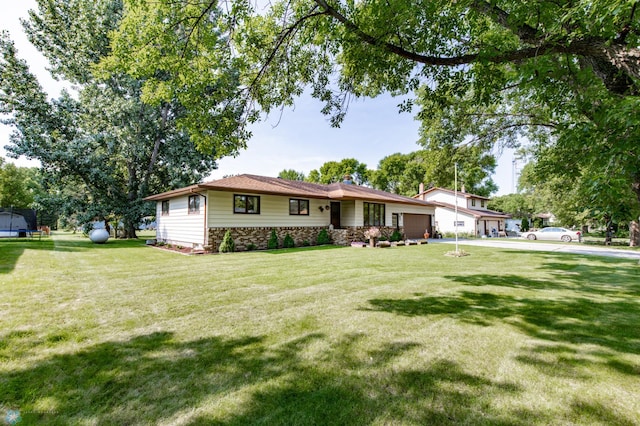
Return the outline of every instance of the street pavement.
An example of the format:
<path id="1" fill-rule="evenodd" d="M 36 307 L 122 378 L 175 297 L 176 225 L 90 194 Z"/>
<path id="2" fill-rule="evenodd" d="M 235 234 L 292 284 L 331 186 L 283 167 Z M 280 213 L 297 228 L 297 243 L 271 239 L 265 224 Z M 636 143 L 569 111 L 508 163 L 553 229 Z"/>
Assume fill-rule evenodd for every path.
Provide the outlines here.
<path id="1" fill-rule="evenodd" d="M 622 258 L 631 259 L 637 259 L 640 263 L 640 251 L 620 249 L 604 246 L 594 246 L 575 242 L 567 243 L 555 243 L 533 242 L 524 239 L 514 238 L 483 238 L 481 239 L 459 239 L 457 244 L 468 246 L 478 246 L 504 248 L 517 250 L 538 251 L 581 254 Z M 455 244 L 455 239 L 446 238 L 444 239 L 429 239 L 429 243 L 444 244 Z"/>

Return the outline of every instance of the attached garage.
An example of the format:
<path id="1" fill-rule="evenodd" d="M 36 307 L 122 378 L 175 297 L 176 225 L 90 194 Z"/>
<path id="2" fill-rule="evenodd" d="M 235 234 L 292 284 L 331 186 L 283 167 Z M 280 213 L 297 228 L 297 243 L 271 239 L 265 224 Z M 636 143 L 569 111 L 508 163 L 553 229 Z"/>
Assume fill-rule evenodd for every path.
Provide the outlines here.
<path id="1" fill-rule="evenodd" d="M 425 229 L 429 234 L 433 235 L 431 225 L 432 221 L 431 219 L 431 215 L 425 214 L 413 214 L 403 213 L 403 225 L 406 237 L 410 239 L 415 239 L 424 238 Z"/>

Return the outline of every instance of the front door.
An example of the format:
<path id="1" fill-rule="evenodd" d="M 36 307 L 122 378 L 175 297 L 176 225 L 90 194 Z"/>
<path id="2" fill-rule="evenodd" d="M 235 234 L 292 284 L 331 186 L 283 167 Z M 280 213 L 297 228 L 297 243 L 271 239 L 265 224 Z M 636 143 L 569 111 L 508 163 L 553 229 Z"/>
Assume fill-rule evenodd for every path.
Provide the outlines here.
<path id="1" fill-rule="evenodd" d="M 340 202 L 331 202 L 330 206 L 331 223 L 334 229 L 339 229 L 341 228 L 340 219 L 341 214 L 340 207 Z"/>

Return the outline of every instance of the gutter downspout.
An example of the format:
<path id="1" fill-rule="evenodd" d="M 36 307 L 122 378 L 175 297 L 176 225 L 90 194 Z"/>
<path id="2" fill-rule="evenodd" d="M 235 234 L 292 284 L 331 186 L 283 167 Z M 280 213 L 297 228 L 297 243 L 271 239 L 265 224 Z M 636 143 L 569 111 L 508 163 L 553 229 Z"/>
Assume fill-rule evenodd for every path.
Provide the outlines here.
<path id="1" fill-rule="evenodd" d="M 200 194 L 204 199 L 204 215 L 205 213 L 204 222 L 204 238 L 203 251 L 208 245 L 208 218 L 207 203 L 208 199 L 206 195 L 202 194 Z"/>
<path id="2" fill-rule="evenodd" d="M 203 222 L 204 226 L 204 233 L 203 250 L 208 244 L 208 226 L 207 205 L 207 196 L 199 192 L 198 192 L 192 188 L 189 193 L 200 195 L 204 200 L 204 218 Z"/>

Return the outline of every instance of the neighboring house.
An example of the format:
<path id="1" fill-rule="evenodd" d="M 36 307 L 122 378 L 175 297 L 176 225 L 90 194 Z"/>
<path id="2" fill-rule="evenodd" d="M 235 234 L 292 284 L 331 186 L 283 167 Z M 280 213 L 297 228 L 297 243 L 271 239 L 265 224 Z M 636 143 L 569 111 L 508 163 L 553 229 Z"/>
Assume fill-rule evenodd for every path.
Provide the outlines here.
<path id="1" fill-rule="evenodd" d="M 557 221 L 555 215 L 552 213 L 541 213 L 533 216 L 535 217 L 533 218 L 538 218 L 542 220 L 542 227 L 550 226 L 554 225 Z"/>
<path id="2" fill-rule="evenodd" d="M 426 230 L 431 233 L 434 211 L 434 205 L 428 202 L 355 185 L 346 182 L 326 185 L 261 176 L 244 174 L 178 189 L 148 197 L 144 200 L 157 202 L 156 231 L 158 241 L 195 248 L 208 248 L 216 252 L 226 231 L 230 230 L 238 250 L 244 250 L 250 244 L 265 249 L 273 228 L 281 241 L 288 232 L 297 245 L 314 244 L 320 231 L 326 228 L 335 244 L 347 245 L 354 241 L 364 241 L 363 232 L 371 226 L 379 227 L 385 233 L 390 235 L 394 230 L 398 230 L 408 238 L 421 238 Z"/>
<path id="3" fill-rule="evenodd" d="M 530 218 L 527 218 L 530 228 L 543 228 L 548 226 L 552 226 L 557 223 L 557 219 L 553 213 L 540 213 L 542 214 L 537 214 Z M 506 229 L 509 230 L 518 232 L 522 230 L 521 229 L 522 218 L 514 218 L 506 220 Z"/>
<path id="4" fill-rule="evenodd" d="M 442 233 L 455 232 L 457 223 L 457 232 L 478 236 L 492 236 L 505 235 L 505 221 L 510 215 L 486 209 L 489 198 L 467 193 L 463 191 L 456 192 L 452 190 L 435 187 L 425 190 L 421 183 L 419 193 L 414 198 L 433 203 L 435 207 L 435 229 Z M 456 203 L 457 205 L 457 220 L 456 217 Z"/>

